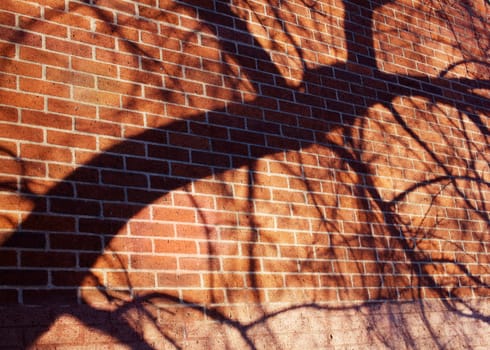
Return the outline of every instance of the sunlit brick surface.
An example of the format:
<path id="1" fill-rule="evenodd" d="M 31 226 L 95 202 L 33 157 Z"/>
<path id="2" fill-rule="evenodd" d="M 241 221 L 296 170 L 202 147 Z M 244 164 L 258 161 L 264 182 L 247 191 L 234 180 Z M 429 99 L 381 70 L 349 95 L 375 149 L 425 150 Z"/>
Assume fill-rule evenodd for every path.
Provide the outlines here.
<path id="1" fill-rule="evenodd" d="M 411 1 L 294 1 L 41 0 L 1 0 L 0 13 L 0 348 L 227 348 L 276 349 L 335 348 L 487 348 L 490 344 L 489 299 L 490 267 L 490 132 L 489 5 L 482 0 L 460 3 L 443 0 Z"/>

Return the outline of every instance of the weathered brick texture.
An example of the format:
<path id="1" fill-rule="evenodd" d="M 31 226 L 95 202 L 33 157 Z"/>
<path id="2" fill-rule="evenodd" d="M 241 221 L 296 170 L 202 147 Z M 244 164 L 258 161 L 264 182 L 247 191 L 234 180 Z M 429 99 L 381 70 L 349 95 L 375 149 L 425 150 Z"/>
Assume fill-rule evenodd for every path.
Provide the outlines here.
<path id="1" fill-rule="evenodd" d="M 1 0 L 0 11 L 0 348 L 144 348 L 241 348 L 262 349 L 341 348 L 488 348 L 490 344 L 490 148 L 490 50 L 489 6 L 487 1 L 409 0 L 396 1 L 258 0 Z"/>

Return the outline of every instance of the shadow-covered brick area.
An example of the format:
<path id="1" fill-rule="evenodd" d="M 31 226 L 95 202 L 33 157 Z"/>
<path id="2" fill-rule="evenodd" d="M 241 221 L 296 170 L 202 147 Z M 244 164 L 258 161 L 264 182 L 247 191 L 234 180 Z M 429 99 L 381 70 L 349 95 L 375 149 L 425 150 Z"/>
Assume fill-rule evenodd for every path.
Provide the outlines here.
<path id="1" fill-rule="evenodd" d="M 343 349 L 347 348 L 398 349 L 486 349 L 490 344 L 490 148 L 490 32 L 488 22 L 490 7 L 486 1 L 412 0 L 393 1 L 303 0 L 181 0 L 4 0 L 0 2 L 0 349 Z"/>

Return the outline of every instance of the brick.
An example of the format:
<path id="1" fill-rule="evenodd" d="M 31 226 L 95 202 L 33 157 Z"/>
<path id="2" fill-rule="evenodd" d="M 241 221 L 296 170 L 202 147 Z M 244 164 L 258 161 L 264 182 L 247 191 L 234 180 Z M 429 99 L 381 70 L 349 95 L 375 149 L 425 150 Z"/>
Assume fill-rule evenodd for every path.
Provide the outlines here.
<path id="1" fill-rule="evenodd" d="M 88 53 L 84 55 L 80 54 L 83 58 L 72 57 L 72 69 L 78 71 L 96 75 L 108 77 L 115 78 L 117 74 L 117 68 L 115 65 L 89 60 L 84 58 L 92 57 Z"/>
<path id="2" fill-rule="evenodd" d="M 239 255 L 239 246 L 235 243 L 227 243 L 221 242 L 213 244 L 207 243 L 200 243 L 199 248 L 199 253 L 202 254 L 214 255 L 223 256 L 234 256 Z"/>
<path id="3" fill-rule="evenodd" d="M 147 187 L 147 178 L 144 174 L 134 173 L 128 173 L 121 171 L 115 171 L 103 170 L 101 174 L 102 176 L 102 183 L 110 185 L 128 186 L 135 187 Z"/>
<path id="4" fill-rule="evenodd" d="M 66 38 L 68 33 L 68 28 L 65 26 L 35 18 L 20 16 L 19 19 L 19 26 L 20 28 L 38 33 L 46 34 L 51 36 L 55 36 L 63 38 Z M 53 7 L 59 7 L 54 5 Z M 61 3 L 61 1 L 58 2 Z"/>
<path id="5" fill-rule="evenodd" d="M 8 159 L 1 159 L 2 164 L 4 173 L 21 175 L 27 177 L 33 177 L 44 178 L 46 175 L 46 165 L 44 162 L 36 161 L 32 161 L 26 160 L 21 163 L 19 161 Z M 46 187 L 46 183 L 43 183 L 40 179 L 37 187 L 35 183 L 32 186 L 33 192 L 36 193 L 36 191 L 45 191 Z M 16 180 L 11 183 L 13 184 L 16 183 Z"/>
<path id="6" fill-rule="evenodd" d="M 258 259 L 246 258 L 224 258 L 223 261 L 223 270 L 227 272 L 227 271 L 236 272 L 241 272 L 254 271 L 257 266 L 261 266 L 259 265 L 259 261 Z"/>
<path id="7" fill-rule="evenodd" d="M 167 254 L 176 254 L 180 255 L 184 254 L 188 255 L 189 254 L 196 254 L 197 252 L 196 244 L 192 241 L 174 240 L 166 239 L 168 240 L 157 240 L 153 243 L 155 244 L 154 248 L 156 253 Z"/>
<path id="8" fill-rule="evenodd" d="M 145 156 L 146 145 L 140 142 L 134 142 L 130 140 L 114 145 L 114 139 L 110 138 L 104 138 L 99 135 L 99 144 L 101 149 L 106 149 L 106 153 L 102 157 L 96 158 L 96 162 L 92 160 L 91 164 L 102 168 L 117 169 L 123 168 L 121 165 L 122 158 L 121 155 Z"/>
<path id="9" fill-rule="evenodd" d="M 183 290 L 182 294 L 183 296 L 182 298 L 185 303 L 194 303 L 204 305 L 216 304 L 220 304 L 224 302 L 225 296 L 223 290 L 212 289 L 212 290 L 203 291 L 197 290 Z"/>
<path id="10" fill-rule="evenodd" d="M 0 56 L 2 56 L 8 58 L 14 58 L 16 54 L 15 48 L 16 46 L 15 44 L 7 43 L 0 43 Z"/>
<path id="11" fill-rule="evenodd" d="M 59 6 L 54 8 L 44 8 L 44 19 L 50 22 L 54 22 L 59 24 L 77 28 L 81 28 L 89 30 L 91 27 L 90 18 L 82 16 L 75 11 L 67 12 L 63 8 L 62 10 Z"/>
<path id="12" fill-rule="evenodd" d="M 68 232 L 75 232 L 75 218 L 67 216 L 36 214 L 31 214 L 22 222 L 22 228 L 26 230 L 52 231 L 57 232 L 63 231 Z"/>
<path id="13" fill-rule="evenodd" d="M 49 50 L 65 54 L 69 54 L 71 56 L 75 56 L 79 57 L 88 58 L 92 57 L 92 50 L 90 46 L 76 43 L 71 41 L 48 37 L 46 40 L 46 48 Z M 72 59 L 72 63 L 75 67 L 75 62 L 78 64 L 79 61 L 74 61 Z"/>
<path id="14" fill-rule="evenodd" d="M 4 26 L 14 27 L 15 26 L 16 16 L 13 14 L 15 13 L 10 13 L 2 11 L 0 13 L 0 17 Z"/>
<path id="15" fill-rule="evenodd" d="M 19 175 L 24 171 L 21 169 L 19 161 L 9 158 L 1 158 L 0 160 L 2 164 L 3 172 L 2 180 L 3 180 L 7 189 L 9 188 L 9 183 L 13 184 L 17 183 L 17 178 L 5 174 L 14 174 Z M 12 155 L 16 147 L 16 144 L 12 142 L 11 143 L 5 142 L 6 145 L 9 145 L 12 150 L 5 148 L 4 152 L 10 155 Z"/>
<path id="16" fill-rule="evenodd" d="M 116 122 L 127 125 L 143 125 L 143 114 L 139 112 L 135 112 L 124 110 L 108 108 L 102 106 L 98 106 L 99 114 L 99 118 L 107 121 Z M 122 93 L 117 87 L 107 86 L 107 88 L 111 91 Z"/>
<path id="17" fill-rule="evenodd" d="M 165 80 L 165 86 L 169 89 L 180 91 L 193 94 L 202 95 L 204 92 L 205 87 L 204 83 L 190 81 L 186 79 L 173 76 L 171 77 L 165 77 L 164 82 Z M 169 101 L 176 103 L 180 102 L 178 98 L 179 96 L 178 94 L 174 94 L 173 99 Z M 176 115 L 178 111 L 174 111 L 172 115 Z M 182 108 L 184 107 L 178 106 L 175 108 Z M 179 97 L 183 98 L 183 96 Z"/>
<path id="18" fill-rule="evenodd" d="M 42 110 L 44 107 L 44 97 L 32 94 L 27 94 L 9 91 L 4 90 L 0 90 L 0 101 L 9 101 L 10 106 L 14 106 L 16 107 L 33 109 L 38 110 Z"/>
<path id="19" fill-rule="evenodd" d="M 117 107 L 121 105 L 121 101 L 119 95 L 107 92 L 103 92 L 98 90 L 90 90 L 83 88 L 73 87 L 73 96 L 74 100 L 79 101 L 90 104 L 94 104 L 108 106 Z"/>
<path id="20" fill-rule="evenodd" d="M 121 126 L 117 124 L 104 122 L 99 121 L 82 119 L 75 120 L 75 130 L 86 133 L 110 136 L 115 137 L 121 137 L 122 133 Z M 96 97 L 100 99 L 100 96 Z"/>
<path id="21" fill-rule="evenodd" d="M 95 87 L 95 78 L 91 75 L 69 70 L 57 69 L 59 68 L 46 67 L 46 78 L 47 80 L 60 82 L 77 86 L 82 86 L 91 88 Z"/>
<path id="22" fill-rule="evenodd" d="M 29 47 L 21 47 L 19 55 L 21 59 L 33 62 L 42 63 L 51 66 L 55 66 L 63 68 L 69 68 L 69 56 L 64 54 L 58 54 L 56 53 Z"/>
<path id="23" fill-rule="evenodd" d="M 27 197 L 23 197 L 7 192 L 3 192 L 5 193 L 0 194 L 0 199 L 2 206 L 4 210 L 9 210 L 16 211 L 14 210 L 24 211 L 28 211 L 32 210 L 35 205 L 38 210 L 42 210 L 46 207 L 44 198 L 35 202 L 34 203 L 34 198 L 26 196 Z"/>
<path id="24" fill-rule="evenodd" d="M 177 93 L 168 88 L 164 89 L 145 86 L 144 90 L 144 94 L 147 99 L 151 99 L 159 101 L 170 101 L 173 103 L 185 104 L 185 95 Z"/>
<path id="25" fill-rule="evenodd" d="M 42 39 L 41 35 L 36 34 L 24 31 L 12 29 L 8 29 L 3 27 L 0 30 L 0 39 L 11 42 L 29 46 L 38 47 L 42 47 Z"/>
<path id="26" fill-rule="evenodd" d="M 315 274 L 311 274 L 303 273 L 302 274 L 296 275 L 287 275 L 285 281 L 285 286 L 289 287 L 290 288 L 300 288 L 304 286 L 317 287 L 320 285 L 319 278 L 319 276 Z"/>
<path id="27" fill-rule="evenodd" d="M 57 268 L 66 267 L 75 267 L 76 263 L 76 257 L 74 253 L 51 252 L 51 251 L 44 252 L 28 251 L 23 251 L 20 255 L 20 265 L 23 267 L 53 267 Z"/>
<path id="28" fill-rule="evenodd" d="M 87 199 L 102 200 L 123 201 L 125 197 L 123 189 L 119 187 L 109 186 L 101 186 L 95 187 L 90 184 L 76 184 L 77 198 Z M 94 182 L 96 182 L 98 178 L 97 174 L 94 174 Z"/>
<path id="29" fill-rule="evenodd" d="M 3 286 L 40 286 L 47 285 L 48 281 L 48 276 L 47 271 L 39 270 L 35 270 L 23 269 L 21 274 L 18 270 L 5 269 L 1 269 L 2 273 L 0 275 L 0 279 Z"/>
<path id="30" fill-rule="evenodd" d="M 229 212 L 210 210 L 201 209 L 200 214 L 197 218 L 197 222 L 203 224 L 216 224 L 225 223 L 229 225 L 237 225 L 241 217 L 234 212 Z"/>
<path id="31" fill-rule="evenodd" d="M 243 303 L 250 304 L 265 299 L 264 292 L 260 290 L 246 289 L 227 289 L 226 292 L 229 302 L 238 304 Z"/>
<path id="32" fill-rule="evenodd" d="M 194 222 L 196 217 L 196 213 L 194 209 L 179 208 L 163 207 L 154 207 L 152 213 L 154 221 L 155 220 L 175 222 Z"/>
<path id="33" fill-rule="evenodd" d="M 145 112 L 157 115 L 160 115 L 164 113 L 166 106 L 163 102 L 157 101 L 149 101 L 149 100 L 126 96 L 122 96 L 121 101 L 123 107 L 134 111 Z"/>
<path id="34" fill-rule="evenodd" d="M 102 243 L 101 238 L 97 236 L 83 235 L 54 234 L 49 235 L 50 246 L 52 249 L 61 250 L 70 250 L 93 251 L 102 251 Z"/>
<path id="35" fill-rule="evenodd" d="M 62 145 L 66 147 L 70 147 L 90 149 L 95 149 L 96 145 L 96 141 L 95 137 L 91 136 L 72 133 L 53 131 L 55 130 L 48 130 L 47 135 L 47 142 L 58 145 Z"/>
<path id="36" fill-rule="evenodd" d="M 46 82 L 44 81 L 25 78 L 20 78 L 19 83 L 20 89 L 26 92 L 36 93 L 44 95 L 48 95 L 63 98 L 70 98 L 70 87 L 62 84 L 58 84 L 53 82 Z"/>
<path id="37" fill-rule="evenodd" d="M 286 290 L 280 289 L 273 289 L 267 291 L 267 297 L 270 302 L 283 302 L 289 300 L 294 300 L 299 303 L 307 303 L 314 299 L 314 290 L 304 290 L 284 289 Z"/>
<path id="38" fill-rule="evenodd" d="M 17 253 L 14 251 L 4 251 L 3 253 L 2 251 L 2 256 L 0 258 L 0 266 L 5 267 L 16 267 L 17 265 Z"/>
<path id="39" fill-rule="evenodd" d="M 165 273 L 157 273 L 157 283 L 159 287 L 185 288 L 200 287 L 201 283 L 200 274 L 187 274 Z"/>
<path id="40" fill-rule="evenodd" d="M 79 252 L 79 264 L 81 268 L 106 269 L 114 269 L 127 270 L 129 266 L 129 258 L 123 253 L 118 253 L 118 254 L 107 252 L 109 253 L 89 253 Z"/>
<path id="41" fill-rule="evenodd" d="M 135 269 L 150 270 L 175 270 L 177 267 L 177 260 L 175 257 L 165 256 L 158 256 L 154 254 L 150 255 L 144 255 L 132 254 L 130 260 L 131 268 Z"/>
<path id="42" fill-rule="evenodd" d="M 181 257 L 177 260 L 179 260 L 179 268 L 183 270 L 188 270 L 197 271 L 201 270 L 206 271 L 214 271 L 219 269 L 219 260 L 216 258 L 203 258 Z"/>
<path id="43" fill-rule="evenodd" d="M 207 274 L 203 274 L 203 288 L 224 288 L 229 289 L 242 288 L 246 287 L 245 279 L 243 275 L 238 273 L 228 274 L 211 273 Z"/>
<path id="44" fill-rule="evenodd" d="M 213 209 L 215 208 L 214 201 L 215 203 L 213 196 L 194 196 L 190 197 L 189 195 L 177 193 L 173 193 L 172 197 L 173 199 L 173 205 L 177 206 L 181 206 L 192 207 Z"/>
<path id="45" fill-rule="evenodd" d="M 50 112 L 69 115 L 72 116 L 74 115 L 95 118 L 96 114 L 96 107 L 74 102 L 52 98 L 48 98 L 48 109 Z"/>
<path id="46" fill-rule="evenodd" d="M 175 226 L 175 233 L 176 237 L 187 239 L 198 239 L 202 240 L 209 239 L 217 239 L 217 234 L 216 230 L 211 228 L 200 225 L 195 225 L 183 223 L 176 223 Z"/>
<path id="47" fill-rule="evenodd" d="M 140 287 L 150 287 L 150 288 L 155 286 L 155 276 L 153 273 L 141 272 L 107 272 L 107 283 L 108 287 L 112 288 L 117 287 L 125 287 L 129 288 Z"/>
<path id="48" fill-rule="evenodd" d="M 21 147 L 21 152 L 22 156 L 26 159 L 40 159 L 46 161 L 52 160 L 55 161 L 69 163 L 72 161 L 72 156 L 70 150 L 60 147 L 55 147 L 39 145 L 27 144 L 23 144 Z"/>
<path id="49" fill-rule="evenodd" d="M 161 145 L 148 145 L 148 154 L 150 157 L 162 159 L 175 160 L 180 161 L 184 161 L 184 162 L 189 160 L 189 151 L 184 148 L 179 148 Z"/>
<path id="50" fill-rule="evenodd" d="M 206 47 L 189 42 L 188 41 L 183 48 L 183 52 L 193 55 L 196 55 L 206 59 L 217 61 L 221 61 L 221 55 L 220 51 L 216 48 Z"/>
<path id="51" fill-rule="evenodd" d="M 127 237 L 119 236 L 111 239 L 106 238 L 107 243 L 109 247 L 112 251 L 119 252 L 152 252 L 152 243 L 150 239 L 141 237 L 136 238 L 134 237 Z"/>
<path id="52" fill-rule="evenodd" d="M 142 92 L 142 88 L 139 84 L 127 83 L 115 80 L 102 77 L 97 77 L 97 85 L 98 89 L 127 95 L 141 96 Z"/>
<path id="53" fill-rule="evenodd" d="M 42 142 L 44 138 L 42 129 L 25 126 L 20 125 L 16 124 L 0 124 L 0 137 L 6 138 L 10 138 L 18 140 L 22 140 L 34 142 Z M 0 96 L 1 98 L 1 91 Z"/>
<path id="54" fill-rule="evenodd" d="M 13 90 L 17 89 L 17 80 L 18 80 L 17 76 L 9 74 L 0 73 L 0 88 L 4 88 L 6 89 Z M 3 52 L 7 53 L 9 49 L 5 49 Z M 0 50 L 4 49 L 3 48 L 1 44 L 0 46 Z"/>
<path id="55" fill-rule="evenodd" d="M 71 199 L 51 198 L 49 201 L 50 211 L 54 213 L 67 214 L 79 215 L 90 216 L 96 216 L 100 215 L 101 211 L 101 207 L 99 202 L 95 201 L 84 200 L 78 199 L 73 200 Z"/>
<path id="56" fill-rule="evenodd" d="M 110 49 L 114 49 L 116 40 L 112 36 L 76 29 L 70 30 L 70 37 L 71 41 L 79 42 L 87 44 L 101 46 Z M 68 51 L 67 49 L 62 51 Z"/>
<path id="57" fill-rule="evenodd" d="M 369 293 L 367 289 L 365 288 L 349 288 L 345 289 L 341 289 L 338 291 L 339 295 L 339 299 L 342 301 L 347 301 L 365 300 L 369 298 Z"/>
<path id="58" fill-rule="evenodd" d="M 23 292 L 23 300 L 25 305 L 47 305 L 74 304 L 78 301 L 76 289 L 74 288 L 70 290 L 64 289 L 34 289 L 32 290 L 28 289 Z M 63 338 L 57 338 L 58 342 Z"/>
<path id="59" fill-rule="evenodd" d="M 22 123 L 31 125 L 48 127 L 62 129 L 71 129 L 73 124 L 73 119 L 67 116 L 55 115 L 47 113 L 29 110 L 23 110 L 21 115 L 22 117 Z"/>
<path id="60" fill-rule="evenodd" d="M 0 291 L 0 299 L 2 300 L 2 304 L 7 305 L 17 305 L 19 300 L 18 291 L 14 289 L 4 289 Z M 5 331 L 6 335 L 0 335 L 3 339 L 7 339 L 5 345 L 18 345 L 21 341 L 19 335 L 22 333 L 18 330 L 14 330 L 6 328 L 3 328 L 0 332 Z"/>
<path id="61" fill-rule="evenodd" d="M 166 161 L 162 161 L 154 159 L 148 159 L 133 157 L 126 157 L 126 166 L 127 170 L 151 173 L 164 174 L 168 174 L 169 170 L 169 163 Z"/>
<path id="62" fill-rule="evenodd" d="M 71 270 L 63 271 L 58 270 L 51 273 L 53 285 L 57 287 L 96 287 L 101 285 L 101 281 L 96 275 L 92 273 L 82 272 L 76 272 Z"/>
<path id="63" fill-rule="evenodd" d="M 140 205 L 135 205 L 123 203 L 104 203 L 102 211 L 103 216 L 114 219 L 118 219 L 127 220 L 133 217 L 148 220 L 150 216 L 149 210 L 145 210 L 144 206 Z M 121 226 L 120 224 L 117 226 Z"/>

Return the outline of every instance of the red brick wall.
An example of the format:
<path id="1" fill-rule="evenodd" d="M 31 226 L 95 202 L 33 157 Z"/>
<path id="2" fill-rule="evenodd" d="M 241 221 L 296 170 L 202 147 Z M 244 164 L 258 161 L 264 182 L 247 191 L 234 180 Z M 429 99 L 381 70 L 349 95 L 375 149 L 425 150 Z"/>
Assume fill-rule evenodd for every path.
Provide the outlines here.
<path id="1" fill-rule="evenodd" d="M 415 1 L 284 1 L 236 0 L 232 1 L 102 0 L 4 0 L 0 1 L 0 337 L 0 345 L 7 348 L 135 347 L 148 348 L 270 348 L 387 347 L 486 348 L 490 334 L 488 301 L 490 277 L 489 209 L 490 205 L 490 90 L 488 4 L 481 0 L 459 3 L 443 0 Z"/>

